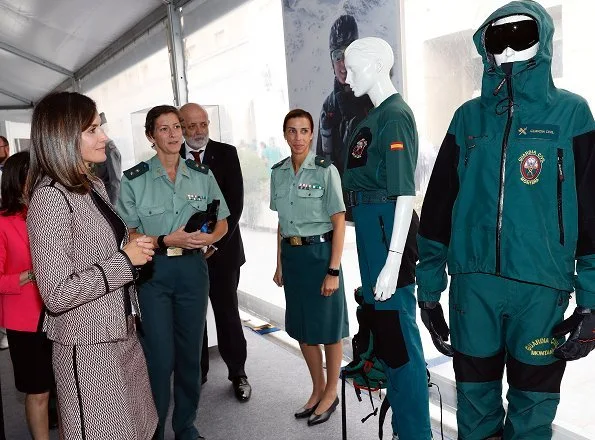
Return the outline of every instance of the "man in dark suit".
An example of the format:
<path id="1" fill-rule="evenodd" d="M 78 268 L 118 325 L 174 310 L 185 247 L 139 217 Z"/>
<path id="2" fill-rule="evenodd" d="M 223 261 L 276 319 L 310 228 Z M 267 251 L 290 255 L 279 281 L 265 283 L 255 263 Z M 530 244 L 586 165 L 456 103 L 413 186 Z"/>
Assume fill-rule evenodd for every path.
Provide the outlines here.
<path id="1" fill-rule="evenodd" d="M 219 249 L 207 252 L 210 284 L 209 294 L 215 317 L 217 332 L 219 351 L 228 368 L 228 378 L 231 380 L 236 398 L 242 402 L 248 401 L 251 395 L 251 388 L 244 369 L 247 355 L 246 344 L 239 315 L 237 292 L 241 266 L 245 261 L 244 250 L 238 223 L 243 209 L 243 180 L 236 147 L 209 139 L 209 122 L 208 115 L 204 108 L 194 103 L 188 103 L 180 108 L 184 136 L 186 141 L 179 152 L 183 158 L 193 158 L 198 162 L 208 165 L 215 177 L 231 213 L 228 219 L 228 233 L 216 245 Z M 201 364 L 204 384 L 209 366 L 207 332 L 205 327 Z"/>

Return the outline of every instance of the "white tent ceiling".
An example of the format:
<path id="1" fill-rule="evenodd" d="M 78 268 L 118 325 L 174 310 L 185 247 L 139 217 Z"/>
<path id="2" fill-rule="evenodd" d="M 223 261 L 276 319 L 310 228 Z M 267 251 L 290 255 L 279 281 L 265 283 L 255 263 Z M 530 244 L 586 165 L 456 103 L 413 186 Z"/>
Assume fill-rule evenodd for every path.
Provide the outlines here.
<path id="1" fill-rule="evenodd" d="M 168 1 L 160 0 L 0 0 L 0 109 L 27 107 L 58 86 L 89 71 L 94 60 L 107 57 L 123 47 L 152 25 L 166 17 Z M 175 5 L 181 6 L 188 2 L 172 0 Z"/>

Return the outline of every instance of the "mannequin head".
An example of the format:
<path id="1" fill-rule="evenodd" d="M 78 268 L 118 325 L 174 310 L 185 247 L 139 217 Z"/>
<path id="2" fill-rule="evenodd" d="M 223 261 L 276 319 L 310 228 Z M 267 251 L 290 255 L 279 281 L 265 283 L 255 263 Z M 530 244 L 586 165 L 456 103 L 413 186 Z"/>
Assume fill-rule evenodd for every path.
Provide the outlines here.
<path id="1" fill-rule="evenodd" d="M 350 15 L 343 15 L 336 19 L 331 28 L 329 38 L 329 51 L 335 77 L 340 84 L 344 85 L 346 82 L 346 73 L 344 63 L 344 52 L 348 45 L 358 38 L 359 34 L 357 24 L 354 17 Z"/>
<path id="2" fill-rule="evenodd" d="M 371 93 L 375 87 L 387 82 L 391 84 L 390 88 L 395 89 L 390 82 L 389 74 L 394 62 L 394 55 L 391 46 L 385 41 L 379 38 L 373 37 L 366 37 L 355 41 L 348 46 L 345 52 L 345 65 L 347 72 L 346 82 L 350 85 L 356 97 L 368 94 L 376 107 L 378 105 Z"/>
<path id="3" fill-rule="evenodd" d="M 486 50 L 494 56 L 495 63 L 499 66 L 504 63 L 509 63 L 517 61 L 525 61 L 531 59 L 536 55 L 539 48 L 539 36 L 537 24 L 531 17 L 524 15 L 513 15 L 496 20 L 486 28 L 484 39 Z"/>

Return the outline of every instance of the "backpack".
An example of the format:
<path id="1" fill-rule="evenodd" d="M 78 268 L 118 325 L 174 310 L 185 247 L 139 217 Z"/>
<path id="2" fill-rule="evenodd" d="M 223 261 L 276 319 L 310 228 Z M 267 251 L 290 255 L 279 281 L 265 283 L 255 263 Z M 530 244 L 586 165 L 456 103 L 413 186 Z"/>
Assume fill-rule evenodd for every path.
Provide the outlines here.
<path id="1" fill-rule="evenodd" d="M 364 304 L 361 287 L 357 287 L 354 293 L 358 306 L 356 314 L 359 325 L 358 333 L 352 338 L 353 360 L 341 369 L 342 389 L 342 440 L 347 440 L 345 386 L 347 379 L 352 382 L 358 401 L 362 401 L 361 393 L 362 389 L 368 392 L 372 408 L 372 412 L 362 419 L 362 424 L 372 416 L 378 415 L 378 409 L 374 404 L 372 397 L 372 392 L 377 391 L 381 394 L 381 390 L 386 388 L 387 380 L 382 364 L 375 354 L 374 347 L 374 339 L 369 320 L 370 314 Z M 380 406 L 379 425 L 379 438 L 383 439 L 383 425 L 387 411 L 390 405 L 386 397 Z"/>

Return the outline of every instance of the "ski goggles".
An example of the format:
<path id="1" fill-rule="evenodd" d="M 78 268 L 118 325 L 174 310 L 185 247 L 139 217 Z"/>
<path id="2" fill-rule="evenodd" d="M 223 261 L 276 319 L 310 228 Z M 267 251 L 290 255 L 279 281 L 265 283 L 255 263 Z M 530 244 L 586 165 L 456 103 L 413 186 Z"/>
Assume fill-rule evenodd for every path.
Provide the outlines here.
<path id="1" fill-rule="evenodd" d="M 488 53 L 495 54 L 500 54 L 508 47 L 516 51 L 520 51 L 525 50 L 531 47 L 539 41 L 539 35 L 537 23 L 532 19 L 498 25 L 488 25 L 485 32 L 484 39 L 485 47 Z"/>
<path id="2" fill-rule="evenodd" d="M 344 53 L 346 49 L 347 48 L 339 48 L 330 52 L 331 60 L 334 62 L 338 62 L 344 60 Z"/>

